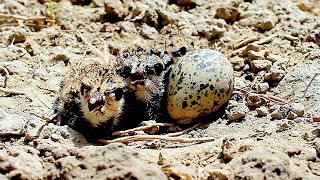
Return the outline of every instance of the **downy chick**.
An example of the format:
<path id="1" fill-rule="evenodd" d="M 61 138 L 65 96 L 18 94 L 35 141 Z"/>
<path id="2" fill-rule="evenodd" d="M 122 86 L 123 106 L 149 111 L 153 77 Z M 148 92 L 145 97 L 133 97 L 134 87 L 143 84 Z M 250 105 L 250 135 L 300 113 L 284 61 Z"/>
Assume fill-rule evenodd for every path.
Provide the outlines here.
<path id="1" fill-rule="evenodd" d="M 166 87 L 167 80 L 166 76 L 172 62 L 170 57 L 166 54 L 156 54 L 151 50 L 146 50 L 141 47 L 137 46 L 135 48 L 126 50 L 120 52 L 117 59 L 119 64 L 118 72 L 125 80 L 128 86 L 128 91 L 125 95 L 126 102 L 132 106 L 132 116 L 137 119 L 146 120 L 159 120 L 165 112 L 164 103 L 164 95 Z"/>
<path id="2" fill-rule="evenodd" d="M 57 121 L 62 125 L 67 125 L 84 135 L 87 139 L 110 138 L 113 131 L 120 129 L 124 123 L 125 119 L 123 114 L 125 105 L 124 92 L 126 88 L 126 84 L 123 80 L 123 78 L 111 72 L 97 63 L 96 63 L 76 69 L 72 69 L 65 79 L 62 83 L 59 97 L 56 100 L 52 108 L 53 112 L 51 113 L 57 113 Z"/>

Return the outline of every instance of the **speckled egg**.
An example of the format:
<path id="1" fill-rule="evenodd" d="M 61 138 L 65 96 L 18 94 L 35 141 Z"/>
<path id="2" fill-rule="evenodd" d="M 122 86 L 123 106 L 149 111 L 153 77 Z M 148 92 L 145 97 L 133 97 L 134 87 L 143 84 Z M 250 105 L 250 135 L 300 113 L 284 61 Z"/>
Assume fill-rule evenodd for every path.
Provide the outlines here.
<path id="1" fill-rule="evenodd" d="M 169 115 L 179 124 L 188 124 L 195 118 L 209 114 L 216 111 L 224 104 L 228 101 L 234 88 L 234 72 L 231 63 L 220 53 L 216 51 L 208 49 L 200 49 L 198 50 L 190 51 L 173 65 L 172 70 L 169 75 L 169 80 L 167 88 L 167 106 Z"/>

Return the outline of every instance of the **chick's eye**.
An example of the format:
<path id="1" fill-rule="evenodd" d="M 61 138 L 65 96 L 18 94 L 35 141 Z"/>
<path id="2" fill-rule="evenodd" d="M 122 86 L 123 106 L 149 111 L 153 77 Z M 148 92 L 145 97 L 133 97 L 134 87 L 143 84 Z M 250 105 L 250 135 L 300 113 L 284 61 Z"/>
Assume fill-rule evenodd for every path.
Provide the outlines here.
<path id="1" fill-rule="evenodd" d="M 156 74 L 159 75 L 162 73 L 163 69 L 164 68 L 162 64 L 158 63 L 154 66 L 154 67 Z"/>
<path id="2" fill-rule="evenodd" d="M 125 78 L 129 77 L 129 76 L 131 72 L 131 68 L 129 66 L 126 66 L 120 71 L 120 75 Z"/>
<path id="3" fill-rule="evenodd" d="M 154 72 L 153 68 L 152 68 L 148 66 L 147 66 L 145 70 L 147 74 L 154 74 Z"/>
<path id="4" fill-rule="evenodd" d="M 116 101 L 120 101 L 118 100 L 122 99 L 123 93 L 123 89 L 122 88 L 118 88 L 114 91 L 115 95 Z"/>
<path id="5" fill-rule="evenodd" d="M 126 51 L 122 54 L 123 58 L 128 58 L 129 57 L 129 53 Z"/>

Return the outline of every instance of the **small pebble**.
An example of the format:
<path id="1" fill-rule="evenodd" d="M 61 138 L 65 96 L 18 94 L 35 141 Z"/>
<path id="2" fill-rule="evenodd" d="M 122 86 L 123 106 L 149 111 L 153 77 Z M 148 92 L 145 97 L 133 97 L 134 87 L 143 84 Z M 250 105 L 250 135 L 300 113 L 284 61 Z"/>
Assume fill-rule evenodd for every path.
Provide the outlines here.
<path id="1" fill-rule="evenodd" d="M 290 111 L 287 116 L 288 119 L 292 120 L 297 118 L 299 116 L 295 113 Z"/>
<path id="2" fill-rule="evenodd" d="M 256 73 L 260 71 L 269 71 L 271 67 L 272 63 L 270 61 L 266 60 L 252 60 L 251 64 L 252 72 Z"/>
<path id="3" fill-rule="evenodd" d="M 147 129 L 143 130 L 145 133 L 150 134 L 156 134 L 159 130 L 159 126 L 154 126 L 154 127 Z M 140 124 L 140 126 L 150 126 L 157 123 L 155 122 L 157 121 L 151 120 L 147 121 L 142 121 Z"/>
<path id="4" fill-rule="evenodd" d="M 281 67 L 275 66 L 273 66 L 271 67 L 269 72 L 265 74 L 265 78 L 263 78 L 267 81 L 271 80 L 272 81 L 280 81 L 285 75 L 285 71 L 280 68 Z"/>
<path id="5" fill-rule="evenodd" d="M 212 169 L 214 170 L 210 170 L 209 175 L 210 173 L 210 178 L 213 179 L 226 180 L 231 178 L 231 172 L 229 170 L 219 169 Z"/>
<path id="6" fill-rule="evenodd" d="M 307 140 L 308 141 L 312 141 L 316 138 L 320 137 L 320 129 L 315 129 L 315 130 L 307 132 L 306 131 L 303 135 L 303 139 Z"/>
<path id="7" fill-rule="evenodd" d="M 289 111 L 289 106 L 287 105 L 283 105 L 281 106 L 271 113 L 272 120 L 273 119 L 282 119 L 286 118 Z"/>
<path id="8" fill-rule="evenodd" d="M 320 113 L 317 113 L 313 114 L 312 118 L 312 122 L 320 122 Z"/>
<path id="9" fill-rule="evenodd" d="M 303 149 L 302 147 L 298 146 L 293 146 L 289 147 L 286 151 L 285 149 L 285 153 L 289 155 L 291 157 L 295 155 L 300 155 Z"/>
<path id="10" fill-rule="evenodd" d="M 27 37 L 27 32 L 24 30 L 15 30 L 13 34 L 10 35 L 8 40 L 11 44 L 11 42 L 18 43 L 22 43 L 26 41 Z"/>
<path id="11" fill-rule="evenodd" d="M 5 66 L 8 70 L 11 73 L 15 73 L 23 75 L 29 72 L 29 68 L 27 64 L 22 61 L 18 60 L 12 60 L 14 61 L 6 62 L 1 62 L 0 65 Z"/>
<path id="12" fill-rule="evenodd" d="M 264 50 L 261 50 L 257 52 L 253 50 L 249 50 L 251 51 L 248 51 L 248 58 L 249 60 L 253 60 L 256 59 L 261 60 L 265 59 L 266 54 L 267 56 L 268 51 Z"/>
<path id="13" fill-rule="evenodd" d="M 292 131 L 288 134 L 292 137 L 297 137 L 301 134 L 297 131 Z"/>
<path id="14" fill-rule="evenodd" d="M 264 94 L 268 91 L 269 87 L 269 84 L 266 82 L 262 82 L 264 83 L 259 83 L 257 86 L 258 92 Z"/>
<path id="15" fill-rule="evenodd" d="M 258 108 L 257 107 L 256 112 L 257 112 L 259 116 L 266 116 L 268 114 L 268 110 L 267 107 L 263 106 L 262 106 Z"/>
<path id="16" fill-rule="evenodd" d="M 230 61 L 233 66 L 233 68 L 235 71 L 239 71 L 243 69 L 245 65 L 244 60 L 244 59 L 237 56 L 233 58 L 230 60 Z"/>
<path id="17" fill-rule="evenodd" d="M 254 43 L 250 43 L 242 53 L 243 58 L 244 57 L 247 57 L 249 53 L 250 50 L 256 51 L 256 52 L 260 51 L 260 46 L 258 44 Z"/>
<path id="18" fill-rule="evenodd" d="M 228 5 L 226 6 L 222 6 L 224 7 L 217 8 L 216 12 L 217 12 L 215 16 L 216 18 L 220 18 L 225 20 L 229 22 L 233 22 L 236 21 L 239 16 L 239 12 L 238 8 L 231 5 L 232 6 Z"/>
<path id="19" fill-rule="evenodd" d="M 258 95 L 254 95 L 254 94 L 252 95 L 248 95 L 248 99 L 247 104 L 249 107 L 260 107 L 263 103 L 263 102 L 259 96 Z"/>
<path id="20" fill-rule="evenodd" d="M 289 122 L 281 122 L 280 124 L 279 122 L 276 132 L 280 132 L 288 130 L 290 127 L 288 123 Z"/>
<path id="21" fill-rule="evenodd" d="M 290 108 L 292 112 L 296 114 L 301 117 L 302 116 L 304 115 L 305 109 L 304 105 L 301 103 L 292 103 Z"/>
<path id="22" fill-rule="evenodd" d="M 317 153 L 315 148 L 305 148 L 301 153 L 300 158 L 307 161 L 315 161 L 317 158 Z"/>
<path id="23" fill-rule="evenodd" d="M 159 33 L 158 32 L 154 27 L 151 27 L 146 24 L 143 24 L 141 28 L 141 35 L 149 39 L 155 39 L 157 38 Z"/>
<path id="24" fill-rule="evenodd" d="M 245 116 L 249 111 L 248 107 L 243 103 L 238 103 L 238 104 L 231 108 L 229 113 L 228 115 L 229 121 L 232 121 L 237 120 Z"/>

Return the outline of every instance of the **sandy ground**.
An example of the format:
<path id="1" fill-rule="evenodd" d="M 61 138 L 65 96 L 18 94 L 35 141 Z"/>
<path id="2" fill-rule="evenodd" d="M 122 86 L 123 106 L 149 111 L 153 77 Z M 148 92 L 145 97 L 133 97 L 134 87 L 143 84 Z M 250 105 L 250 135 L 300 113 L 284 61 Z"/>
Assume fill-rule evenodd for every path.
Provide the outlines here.
<path id="1" fill-rule="evenodd" d="M 46 0 L 0 0 L 0 65 L 9 71 L 6 89 L 25 93 L 18 95 L 0 90 L 0 178 L 35 179 L 67 178 L 154 179 L 318 179 L 320 175 L 320 79 L 319 71 L 320 47 L 320 5 L 319 1 L 261 0 L 246 1 L 242 0 L 225 1 L 195 0 L 136 1 L 104 0 L 53 0 L 51 4 Z M 131 142 L 127 145 L 113 144 L 104 146 L 88 143 L 82 135 L 65 126 L 61 127 L 51 124 L 45 127 L 38 139 L 31 138 L 45 122 L 32 114 L 46 115 L 57 95 L 59 84 L 68 70 L 81 60 L 87 62 L 99 59 L 97 53 L 88 46 L 84 39 L 102 51 L 106 41 L 108 49 L 107 55 L 112 58 L 122 49 L 138 44 L 163 43 L 164 30 L 171 25 L 180 38 L 174 38 L 165 40 L 178 46 L 182 44 L 189 45 L 192 40 L 197 48 L 210 48 L 221 52 L 230 60 L 235 71 L 236 90 L 222 116 L 216 118 L 181 136 L 193 138 L 214 137 L 215 141 L 204 143 L 170 143 L 163 141 L 149 141 Z M 0 79 L 0 85 L 4 86 L 6 72 L 0 71 L 2 75 Z"/>

